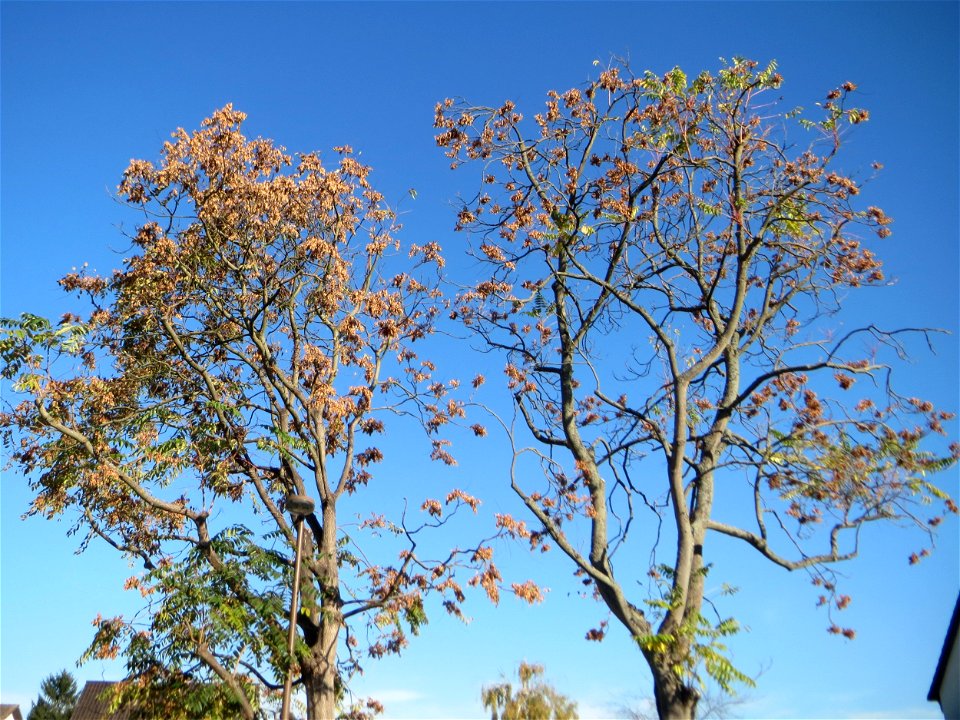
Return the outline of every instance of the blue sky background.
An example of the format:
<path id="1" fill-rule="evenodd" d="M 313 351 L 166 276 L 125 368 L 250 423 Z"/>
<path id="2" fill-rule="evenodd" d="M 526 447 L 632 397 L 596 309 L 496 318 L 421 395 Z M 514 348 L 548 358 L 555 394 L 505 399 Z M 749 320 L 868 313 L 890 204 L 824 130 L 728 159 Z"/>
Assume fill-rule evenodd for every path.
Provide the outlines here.
<path id="1" fill-rule="evenodd" d="M 844 167 L 866 172 L 875 159 L 887 168 L 863 193 L 895 219 L 894 234 L 878 248 L 894 286 L 852 295 L 844 323 L 942 327 L 955 334 L 939 339 L 935 356 L 921 350 L 900 373 L 901 386 L 954 412 L 958 406 L 958 3 L 759 2 L 747 3 L 24 3 L 1 3 L 0 97 L 2 277 L 0 314 L 11 317 L 27 310 L 56 317 L 72 307 L 54 280 L 84 261 L 105 272 L 118 264 L 126 244 L 116 225 L 129 217 L 110 197 L 130 157 L 155 159 L 161 144 L 178 125 L 190 129 L 227 101 L 249 114 L 246 134 L 270 137 L 294 152 L 351 144 L 375 170 L 372 182 L 392 200 L 403 201 L 406 242 L 440 241 L 455 268 L 465 238 L 454 234 L 453 198 L 476 190 L 471 172 L 451 173 L 433 141 L 433 106 L 447 95 L 493 104 L 511 97 L 528 116 L 540 110 L 546 90 L 576 86 L 614 55 L 628 58 L 635 70 L 717 69 L 719 57 L 745 56 L 779 62 L 786 105 L 811 105 L 842 81 L 855 81 L 872 120 L 851 134 Z M 760 680 L 735 712 L 742 717 L 845 718 L 938 718 L 926 695 L 960 583 L 956 518 L 944 523 L 935 555 L 913 568 L 906 563 L 916 539 L 902 531 L 874 528 L 865 533 L 862 558 L 841 569 L 854 603 L 840 618 L 859 632 L 853 643 L 830 637 L 807 578 L 770 567 L 732 542 L 713 541 L 717 577 L 741 588 L 734 611 L 750 631 L 731 642 L 737 665 Z M 507 579 L 537 578 L 552 589 L 544 605 L 532 609 L 508 597 L 495 609 L 477 595 L 468 600 L 469 627 L 449 620 L 440 611 L 401 657 L 370 664 L 357 689 L 385 700 L 389 717 L 482 717 L 479 688 L 514 670 L 521 658 L 546 664 L 549 680 L 580 703 L 582 717 L 615 717 L 617 705 L 639 704 L 651 691 L 645 664 L 617 628 L 603 644 L 586 643 L 582 635 L 606 616 L 597 605 L 577 597 L 578 584 L 558 555 L 532 558 L 521 546 L 496 549 Z M 120 677 L 120 666 L 72 666 L 91 638 L 91 619 L 135 610 L 140 595 L 121 591 L 133 568 L 100 545 L 76 557 L 77 538 L 65 537 L 69 522 L 20 521 L 30 499 L 23 479 L 5 470 L 0 496 L 0 700 L 29 706 L 43 677 L 66 666 L 81 680 Z M 487 513 L 521 511 L 506 487 L 507 447 L 494 438 L 461 447 L 460 467 L 448 472 L 395 453 L 384 467 L 399 469 L 386 493 L 410 483 L 414 498 L 454 483 L 483 497 Z M 443 347 L 447 365 L 469 372 L 492 362 L 457 345 Z M 958 473 L 955 468 L 940 479 L 956 498 Z M 497 383 L 490 382 L 487 398 L 496 402 Z"/>

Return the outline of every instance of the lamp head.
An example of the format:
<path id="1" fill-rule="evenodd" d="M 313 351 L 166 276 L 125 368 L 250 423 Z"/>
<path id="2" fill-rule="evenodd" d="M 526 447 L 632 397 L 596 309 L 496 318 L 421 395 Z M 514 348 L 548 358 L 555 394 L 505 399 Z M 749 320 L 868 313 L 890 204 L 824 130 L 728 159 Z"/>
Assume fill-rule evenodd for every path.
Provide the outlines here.
<path id="1" fill-rule="evenodd" d="M 305 516 L 311 514 L 315 508 L 315 503 L 311 497 L 304 495 L 297 495 L 293 494 L 287 496 L 285 502 L 287 510 L 294 516 Z"/>

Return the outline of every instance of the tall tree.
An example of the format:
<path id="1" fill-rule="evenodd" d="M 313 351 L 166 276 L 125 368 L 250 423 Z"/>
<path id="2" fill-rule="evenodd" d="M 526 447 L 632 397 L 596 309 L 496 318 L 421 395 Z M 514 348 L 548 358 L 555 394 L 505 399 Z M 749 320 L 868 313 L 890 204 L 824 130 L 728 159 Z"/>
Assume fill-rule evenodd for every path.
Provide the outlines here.
<path id="1" fill-rule="evenodd" d="M 164 146 L 159 164 L 134 159 L 123 175 L 119 197 L 143 215 L 122 268 L 104 276 L 82 269 L 61 279 L 62 288 L 89 301 L 89 315 L 65 314 L 57 326 L 33 314 L 5 322 L 1 346 L 3 375 L 23 399 L 1 417 L 5 447 L 36 493 L 30 513 L 50 517 L 72 513 L 80 530 L 143 562 L 145 573 L 128 580 L 150 603 L 142 619 L 101 618 L 88 657 L 126 656 L 130 673 L 122 699 L 165 718 L 189 713 L 189 697 L 216 715 L 253 718 L 264 692 L 279 689 L 291 664 L 311 718 L 334 718 L 349 676 L 363 657 L 398 652 L 425 621 L 424 594 L 432 589 L 444 594 L 447 610 L 456 614 L 464 594 L 452 574 L 462 559 L 479 568 L 473 582 L 493 586 L 497 577 L 489 548 L 436 552 L 435 562 L 424 558 L 421 529 L 442 524 L 460 507 L 477 507 L 477 500 L 456 489 L 393 517 L 361 499 L 384 452 L 374 443 L 392 418 L 412 417 L 432 437 L 425 445 L 442 464 L 455 462 L 438 431 L 464 417 L 464 404 L 448 393 L 457 383 L 435 379 L 433 362 L 418 356 L 415 346 L 431 333 L 440 295 L 434 283 L 442 257 L 435 243 L 400 252 L 396 218 L 348 147 L 336 148 L 336 166 L 325 167 L 315 152 L 292 157 L 266 139 L 248 140 L 240 131 L 245 115 L 227 105 L 191 133 L 180 128 Z M 312 496 L 317 510 L 308 516 L 294 657 L 286 650 L 286 609 L 294 562 L 295 526 L 284 504 L 292 494 Z M 393 543 L 391 552 L 367 544 L 382 536 Z M 350 532 L 342 526 L 342 507 L 349 503 Z"/>
<path id="2" fill-rule="evenodd" d="M 64 670 L 44 679 L 41 684 L 40 696 L 28 714 L 27 720 L 69 720 L 79 696 L 76 681 L 68 671 Z"/>
<path id="3" fill-rule="evenodd" d="M 835 333 L 829 322 L 850 289 L 883 283 L 880 264 L 862 232 L 886 238 L 891 220 L 880 208 L 860 203 L 861 182 L 836 168 L 847 130 L 868 119 L 868 112 L 850 105 L 852 82 L 830 92 L 812 119 L 799 110 L 781 111 L 770 94 L 783 81 L 774 67 L 740 59 L 690 80 L 679 68 L 661 77 L 613 64 L 584 86 L 549 94 L 544 110 L 526 123 L 513 102 L 490 108 L 448 99 L 436 107 L 437 141 L 454 163 L 481 164 L 480 189 L 459 211 L 457 227 L 479 237 L 474 253 L 490 272 L 460 296 L 455 312 L 489 347 L 507 355 L 507 384 L 516 408 L 512 487 L 537 522 L 535 529 L 505 517 L 500 524 L 535 547 L 556 546 L 636 642 L 652 673 L 660 717 L 693 718 L 704 672 L 727 690 L 736 681 L 751 682 L 726 657 L 721 639 L 737 631 L 737 620 L 705 617 L 704 594 L 713 537 L 728 536 L 782 568 L 808 571 L 821 590 L 819 602 L 837 610 L 850 602 L 837 588 L 829 566 L 857 556 L 861 529 L 868 523 L 905 521 L 930 534 L 942 517 L 929 502 L 956 513 L 956 505 L 927 476 L 958 459 L 960 448 L 938 441 L 922 445 L 950 417 L 925 400 L 895 394 L 887 362 L 907 346 L 911 333 L 872 326 Z M 830 632 L 852 637 L 853 631 L 831 622 Z M 534 473 L 522 458 L 534 457 L 543 471 Z M 603 638 L 606 621 L 586 638 Z M 667 542 L 669 561 L 658 561 Z M 649 538 L 653 547 L 632 547 Z"/>

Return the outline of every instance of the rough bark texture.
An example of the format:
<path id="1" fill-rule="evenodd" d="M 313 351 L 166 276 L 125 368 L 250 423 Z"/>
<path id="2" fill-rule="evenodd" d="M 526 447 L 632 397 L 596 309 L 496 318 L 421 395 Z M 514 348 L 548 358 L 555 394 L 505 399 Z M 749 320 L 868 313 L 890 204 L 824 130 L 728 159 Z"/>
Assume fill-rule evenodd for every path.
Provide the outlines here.
<path id="1" fill-rule="evenodd" d="M 310 655 L 305 668 L 305 683 L 308 688 L 308 717 L 317 719 L 335 716 L 339 683 L 337 660 L 338 646 L 341 628 L 344 622 L 340 595 L 339 570 L 336 560 L 337 555 L 336 534 L 337 521 L 335 507 L 331 502 L 323 507 L 323 532 L 316 557 L 320 595 L 319 606 L 313 614 L 318 624 L 319 631 L 310 649 Z"/>
<path id="2" fill-rule="evenodd" d="M 698 692 L 681 681 L 667 668 L 660 667 L 661 663 L 656 660 L 650 664 L 654 681 L 654 695 L 658 715 L 661 720 L 694 720 L 699 696 Z"/>

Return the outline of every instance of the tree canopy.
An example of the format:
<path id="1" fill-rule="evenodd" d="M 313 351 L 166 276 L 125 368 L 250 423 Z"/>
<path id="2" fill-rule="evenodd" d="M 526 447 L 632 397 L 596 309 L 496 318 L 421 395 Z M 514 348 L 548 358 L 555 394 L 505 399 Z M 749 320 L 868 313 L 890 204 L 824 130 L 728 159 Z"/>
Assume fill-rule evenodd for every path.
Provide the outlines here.
<path id="1" fill-rule="evenodd" d="M 729 662 L 722 640 L 740 628 L 735 617 L 707 618 L 705 591 L 714 536 L 725 535 L 783 568 L 810 572 L 822 605 L 841 611 L 851 599 L 839 591 L 830 566 L 858 555 L 862 527 L 875 522 L 904 522 L 927 534 L 957 505 L 929 477 L 958 459 L 960 447 L 936 441 L 950 416 L 923 399 L 897 394 L 890 368 L 915 337 L 927 342 L 932 332 L 870 326 L 837 332 L 833 319 L 850 290 L 882 284 L 884 277 L 873 244 L 890 236 L 891 217 L 860 199 L 865 181 L 839 167 L 848 130 L 868 119 L 869 112 L 853 104 L 856 87 L 848 82 L 829 92 L 813 113 L 781 108 L 773 94 L 783 82 L 775 67 L 737 58 L 714 73 L 635 74 L 616 62 L 584 86 L 548 94 L 544 108 L 528 121 L 512 101 L 490 107 L 449 99 L 436 106 L 437 141 L 453 163 L 479 165 L 478 189 L 459 209 L 457 227 L 474 237 L 473 255 L 489 272 L 459 295 L 454 313 L 489 349 L 503 353 L 515 414 L 513 488 L 537 523 L 532 529 L 512 519 L 505 527 L 535 548 L 556 547 L 636 643 L 653 673 L 658 711 L 662 717 L 693 717 L 701 681 L 708 676 L 726 690 L 751 679 Z M 830 632 L 853 638 L 854 631 L 830 620 Z M 586 637 L 602 640 L 607 620 Z"/>
<path id="2" fill-rule="evenodd" d="M 808 573 L 833 635 L 855 637 L 838 616 L 850 603 L 832 567 L 859 555 L 864 527 L 879 523 L 905 525 L 920 534 L 910 562 L 920 561 L 945 514 L 958 508 L 933 475 L 960 459 L 960 445 L 945 438 L 950 414 L 900 389 L 895 367 L 908 353 L 937 339 L 935 329 L 840 325 L 847 294 L 886 282 L 876 248 L 890 236 L 892 219 L 866 200 L 868 177 L 844 168 L 846 137 L 870 115 L 854 103 L 856 85 L 843 82 L 810 111 L 780 106 L 777 67 L 736 58 L 713 73 L 636 73 L 616 61 L 584 85 L 548 94 L 542 111 L 526 119 L 513 101 L 487 107 L 449 98 L 436 106 L 437 141 L 454 166 L 478 167 L 477 188 L 458 208 L 456 228 L 470 235 L 474 277 L 453 297 L 439 243 L 403 244 L 397 217 L 350 146 L 335 147 L 332 162 L 242 134 L 245 115 L 228 104 L 192 131 L 177 129 L 156 162 L 131 160 L 119 186 L 119 200 L 137 217 L 126 256 L 111 274 L 82 267 L 59 280 L 77 306 L 57 321 L 31 314 L 0 320 L 0 374 L 6 384 L 0 435 L 11 465 L 27 478 L 34 496 L 29 515 L 70 519 L 83 544 L 103 541 L 144 568 L 126 582 L 146 603 L 136 617 L 99 617 L 87 658 L 125 657 L 128 672 L 115 701 L 150 717 L 256 718 L 269 714 L 288 673 L 304 693 L 308 718 L 367 718 L 383 710 L 377 699 L 354 699 L 349 681 L 368 659 L 400 652 L 425 624 L 430 593 L 455 617 L 472 585 L 497 602 L 504 582 L 493 560 L 493 537 L 506 536 L 561 557 L 604 610 L 585 612 L 586 641 L 601 641 L 610 631 L 628 632 L 651 672 L 659 716 L 692 719 L 706 682 L 730 692 L 754 679 L 734 663 L 725 644 L 742 626 L 707 584 L 734 593 L 716 574 L 720 538 L 783 569 Z M 407 479 L 384 485 L 385 433 L 422 434 L 424 452 L 442 467 L 456 463 L 450 443 L 454 427 L 484 437 L 486 428 L 466 418 L 471 395 L 485 380 L 448 376 L 428 348 L 440 323 L 461 321 L 482 351 L 504 356 L 504 410 L 492 410 L 508 434 L 509 484 L 529 517 L 500 513 L 489 536 L 449 542 L 445 526 L 459 511 L 477 511 L 480 500 L 450 484 L 433 493 Z M 483 702 L 495 716 L 575 716 L 576 706 L 537 678 L 543 669 L 522 663 L 519 691 L 507 683 L 484 689 Z M 298 525 L 290 497 L 311 498 L 291 655 L 285 640 Z M 536 603 L 542 589 L 530 581 L 512 585 L 514 595 Z"/>
<path id="3" fill-rule="evenodd" d="M 86 657 L 126 656 L 129 673 L 121 700 L 168 718 L 191 712 L 185 699 L 218 687 L 219 697 L 203 700 L 207 717 L 254 717 L 291 667 L 306 693 L 309 717 L 327 717 L 351 708 L 344 696 L 346 682 L 364 658 L 398 652 L 426 620 L 423 595 L 436 590 L 454 615 L 465 596 L 453 570 L 466 562 L 478 568 L 472 582 L 497 591 L 490 547 L 478 544 L 422 557 L 423 531 L 440 526 L 461 507 L 477 509 L 478 500 L 453 487 L 391 518 L 380 503 L 353 504 L 348 533 L 339 508 L 364 492 L 384 454 L 375 441 L 389 427 L 420 426 L 429 438 L 424 447 L 441 465 L 455 462 L 440 431 L 465 417 L 465 401 L 455 398 L 456 379 L 438 379 L 434 363 L 416 350 L 432 332 L 441 296 L 435 270 L 444 263 L 437 244 L 400 248 L 396 215 L 369 182 L 370 172 L 347 147 L 335 148 L 336 164 L 327 168 L 315 152 L 291 156 L 267 139 L 248 140 L 240 131 L 245 115 L 227 105 L 191 133 L 180 128 L 164 146 L 159 163 L 133 159 L 118 186 L 121 200 L 142 214 L 121 269 L 104 276 L 83 267 L 59 281 L 64 290 L 86 299 L 85 314 L 65 313 L 58 325 L 32 314 L 3 321 L 3 375 L 24 398 L 2 416 L 3 442 L 36 494 L 30 513 L 51 518 L 68 512 L 87 541 L 98 537 L 144 565 L 144 571 L 127 582 L 147 599 L 146 614 L 137 618 L 97 618 L 97 635 Z M 291 494 L 314 497 L 317 511 L 309 515 L 295 657 L 286 650 L 285 596 L 291 585 L 294 526 L 284 505 Z"/>

